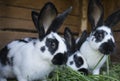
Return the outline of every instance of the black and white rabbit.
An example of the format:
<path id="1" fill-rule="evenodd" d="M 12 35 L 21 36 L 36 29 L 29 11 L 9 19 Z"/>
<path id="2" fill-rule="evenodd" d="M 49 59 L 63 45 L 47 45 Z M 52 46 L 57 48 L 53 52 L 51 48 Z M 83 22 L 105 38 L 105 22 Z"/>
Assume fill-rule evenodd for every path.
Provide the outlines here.
<path id="1" fill-rule="evenodd" d="M 83 72 L 85 75 L 88 74 L 88 66 L 86 61 L 82 54 L 80 53 L 79 49 L 84 41 L 85 41 L 87 37 L 87 33 L 85 30 L 82 34 L 81 37 L 78 41 L 78 43 L 74 42 L 77 40 L 75 40 L 71 31 L 69 28 L 65 28 L 64 34 L 65 33 L 64 35 L 66 36 L 64 36 L 66 40 L 70 40 L 66 42 L 66 43 L 68 47 L 66 48 L 68 48 L 68 52 L 66 53 L 68 58 L 67 57 L 66 65 L 70 67 L 72 69 L 76 71 Z"/>
<path id="2" fill-rule="evenodd" d="M 33 11 L 32 14 L 32 18 L 36 28 L 39 34 L 39 38 L 26 38 L 18 40 L 13 41 L 4 47 L 0 52 L 0 81 L 7 81 L 6 77 L 7 78 L 17 78 L 18 81 L 30 81 L 37 80 L 39 79 L 44 80 L 47 75 L 55 68 L 54 63 L 58 65 L 61 65 L 64 61 L 63 62 L 64 55 L 67 51 L 67 47 L 65 43 L 65 40 L 59 35 L 58 35 L 56 31 L 58 30 L 67 16 L 70 12 L 72 8 L 71 7 L 58 16 L 57 14 L 57 10 L 54 5 L 50 2 L 47 2 L 39 13 Z M 57 57 L 57 58 L 54 57 L 58 56 Z M 68 41 L 67 39 L 66 41 Z"/>
<path id="3" fill-rule="evenodd" d="M 89 20 L 91 24 L 92 30 L 90 34 L 87 38 L 85 42 L 82 45 L 80 49 L 81 54 L 84 56 L 87 61 L 88 67 L 89 67 L 89 71 L 90 71 L 94 74 L 98 74 L 100 73 L 100 69 L 105 62 L 107 58 L 107 56 L 111 54 L 114 51 L 115 47 L 115 40 L 113 36 L 113 34 L 111 28 L 115 25 L 117 24 L 120 19 L 120 10 L 117 11 L 113 13 L 109 16 L 108 17 L 104 22 L 103 18 L 104 14 L 103 10 L 103 6 L 100 1 L 101 0 L 89 0 L 88 9 L 88 20 Z M 102 59 L 101 61 L 99 60 Z M 99 61 L 99 65 L 98 63 Z M 96 65 L 96 69 L 95 67 Z"/>

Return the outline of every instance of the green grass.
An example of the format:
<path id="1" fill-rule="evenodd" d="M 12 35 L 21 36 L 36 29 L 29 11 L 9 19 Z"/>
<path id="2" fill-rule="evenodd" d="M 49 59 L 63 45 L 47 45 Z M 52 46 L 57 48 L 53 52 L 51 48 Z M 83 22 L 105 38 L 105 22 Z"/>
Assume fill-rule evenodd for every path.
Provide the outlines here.
<path id="1" fill-rule="evenodd" d="M 52 78 L 48 78 L 48 81 L 120 81 L 120 63 L 113 63 L 108 66 L 110 66 L 109 69 L 109 71 L 105 65 L 101 70 L 101 74 L 99 75 L 93 75 L 89 74 L 88 76 L 85 76 L 78 72 L 74 71 L 73 70 L 69 68 L 64 66 L 65 67 L 59 68 L 57 68 L 53 73 L 51 77 Z M 11 81 L 16 81 L 14 80 L 8 80 Z"/>
<path id="2" fill-rule="evenodd" d="M 107 71 L 106 67 L 102 68 L 101 73 L 100 75 L 93 75 L 89 74 L 88 76 L 85 76 L 75 71 L 74 71 L 71 69 L 67 67 L 57 68 L 59 69 L 55 70 L 53 77 L 48 79 L 48 81 L 120 81 L 120 64 L 116 63 L 118 64 L 114 63 L 116 64 L 111 64 L 110 67 L 109 73 L 107 73 Z"/>

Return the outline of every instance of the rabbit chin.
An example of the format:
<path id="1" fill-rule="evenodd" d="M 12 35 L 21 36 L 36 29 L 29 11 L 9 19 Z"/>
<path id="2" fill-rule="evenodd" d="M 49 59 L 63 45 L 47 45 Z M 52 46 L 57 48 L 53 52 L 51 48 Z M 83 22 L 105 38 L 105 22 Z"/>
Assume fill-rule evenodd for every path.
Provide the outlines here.
<path id="1" fill-rule="evenodd" d="M 115 49 L 115 45 L 114 44 L 104 43 L 100 46 L 99 50 L 102 54 L 107 55 L 112 54 L 113 53 Z"/>

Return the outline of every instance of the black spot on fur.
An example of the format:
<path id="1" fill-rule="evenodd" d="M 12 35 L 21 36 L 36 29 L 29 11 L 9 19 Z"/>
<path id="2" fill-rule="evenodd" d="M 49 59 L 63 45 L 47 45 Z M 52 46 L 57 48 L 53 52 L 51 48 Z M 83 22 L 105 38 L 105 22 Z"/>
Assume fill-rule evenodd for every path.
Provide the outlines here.
<path id="1" fill-rule="evenodd" d="M 46 45 L 48 48 L 48 49 L 51 53 L 52 54 L 56 53 L 55 52 L 58 48 L 59 43 L 57 39 L 55 39 L 47 38 L 46 41 Z"/>
<path id="2" fill-rule="evenodd" d="M 59 53 L 55 55 L 52 60 L 52 63 L 56 65 L 61 65 L 66 63 L 67 59 L 67 58 L 66 54 Z"/>
<path id="3" fill-rule="evenodd" d="M 45 46 L 43 46 L 43 48 L 42 46 L 40 50 L 43 52 L 45 51 Z"/>
<path id="4" fill-rule="evenodd" d="M 5 65 L 9 63 L 9 60 L 7 56 L 9 51 L 9 50 L 6 45 L 0 52 L 0 60 L 1 64 Z"/>
<path id="5" fill-rule="evenodd" d="M 83 61 L 82 57 L 75 55 L 74 55 L 73 59 L 74 59 L 76 67 L 78 67 L 78 68 L 82 65 L 83 65 L 84 62 Z"/>
<path id="6" fill-rule="evenodd" d="M 83 73 L 84 75 L 88 75 L 88 70 L 84 68 L 79 69 L 78 71 Z"/>
<path id="7" fill-rule="evenodd" d="M 27 43 L 29 42 L 23 39 L 19 39 L 18 41 L 21 42 Z"/>
<path id="8" fill-rule="evenodd" d="M 96 41 L 97 42 L 98 42 L 102 41 L 107 33 L 106 31 L 102 30 L 97 30 L 94 34 Z"/>
<path id="9" fill-rule="evenodd" d="M 37 39 L 38 38 L 30 37 L 32 38 L 20 39 L 17 41 L 21 42 L 28 43 L 32 41 Z"/>
<path id="10" fill-rule="evenodd" d="M 70 61 L 70 65 L 74 64 L 73 63 L 73 61 Z"/>
<path id="11" fill-rule="evenodd" d="M 109 39 L 106 43 L 105 41 L 103 44 L 102 43 L 99 49 L 100 52 L 104 54 L 112 54 L 110 53 L 114 52 L 115 46 L 115 44 L 112 40 L 111 38 L 110 41 Z"/>

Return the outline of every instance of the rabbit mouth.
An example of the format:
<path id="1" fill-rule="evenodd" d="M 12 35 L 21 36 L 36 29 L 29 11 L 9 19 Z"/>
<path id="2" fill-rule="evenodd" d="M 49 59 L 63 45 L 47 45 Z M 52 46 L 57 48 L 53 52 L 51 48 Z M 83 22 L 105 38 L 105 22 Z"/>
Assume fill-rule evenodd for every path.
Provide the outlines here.
<path id="1" fill-rule="evenodd" d="M 108 55 L 114 52 L 115 48 L 115 44 L 113 42 L 109 41 L 104 43 L 100 46 L 99 50 L 100 52 L 106 55 Z"/>

